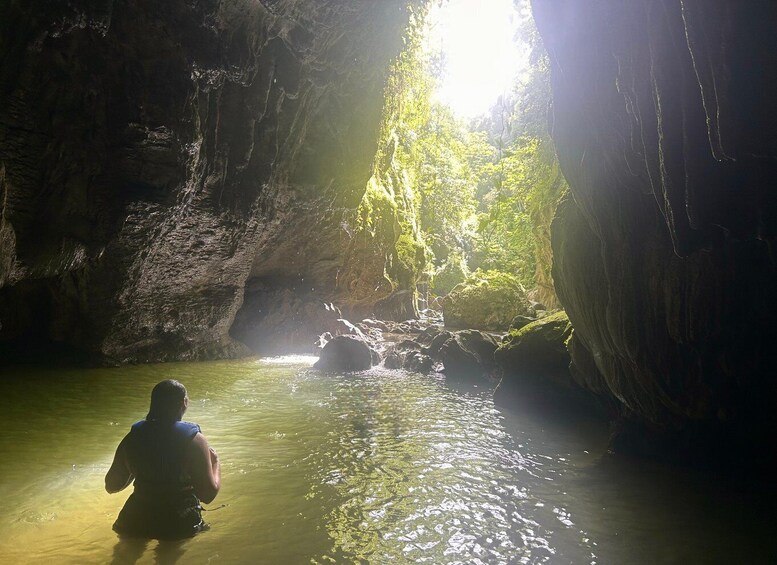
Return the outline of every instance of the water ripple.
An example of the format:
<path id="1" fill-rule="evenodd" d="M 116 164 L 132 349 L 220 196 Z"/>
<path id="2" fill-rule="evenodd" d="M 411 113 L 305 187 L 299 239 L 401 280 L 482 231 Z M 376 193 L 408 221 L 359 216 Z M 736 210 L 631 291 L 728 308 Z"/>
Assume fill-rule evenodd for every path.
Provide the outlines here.
<path id="1" fill-rule="evenodd" d="M 746 503 L 732 495 L 721 500 L 713 486 L 659 467 L 623 466 L 611 469 L 595 462 L 607 431 L 584 423 L 567 426 L 543 415 L 497 410 L 487 385 L 480 381 L 450 381 L 439 375 L 424 375 L 379 369 L 348 375 L 323 374 L 309 369 L 311 359 L 279 359 L 131 367 L 118 369 L 24 374 L 17 379 L 0 380 L 0 490 L 6 512 L 0 515 L 0 561 L 18 563 L 131 563 L 125 548 L 117 543 L 109 528 L 128 493 L 113 497 L 102 492 L 102 479 L 119 440 L 146 411 L 150 388 L 161 378 L 178 378 L 188 386 L 191 403 L 187 419 L 197 421 L 221 456 L 223 488 L 216 503 L 228 505 L 207 515 L 213 529 L 180 546 L 181 563 L 429 563 L 433 564 L 767 562 L 769 545 L 751 540 L 774 540 L 769 498 Z M 150 546 L 140 563 L 156 561 L 158 550 Z"/>

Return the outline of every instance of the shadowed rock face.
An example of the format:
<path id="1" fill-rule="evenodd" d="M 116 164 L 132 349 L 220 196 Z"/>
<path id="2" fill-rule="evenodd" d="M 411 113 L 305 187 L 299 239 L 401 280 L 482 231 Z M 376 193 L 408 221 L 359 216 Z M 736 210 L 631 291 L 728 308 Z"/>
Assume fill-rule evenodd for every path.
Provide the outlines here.
<path id="1" fill-rule="evenodd" d="M 143 361 L 235 355 L 244 349 L 227 334 L 243 301 L 248 276 L 302 286 L 331 297 L 349 236 L 342 223 L 357 207 L 369 177 L 376 146 L 386 72 L 391 59 L 398 51 L 409 14 L 403 1 L 343 2 L 336 0 L 125 1 L 99 0 L 41 3 L 10 0 L 0 6 L 0 341 L 8 351 L 61 343 L 116 361 Z"/>
<path id="2" fill-rule="evenodd" d="M 557 292 L 575 329 L 575 347 L 570 349 L 578 372 L 585 371 L 592 390 L 605 390 L 619 401 L 627 418 L 688 440 L 722 432 L 774 444 L 777 397 L 777 326 L 777 257 L 774 246 L 777 221 L 777 70 L 774 59 L 777 48 L 777 9 L 771 1 L 659 0 L 649 2 L 533 0 L 534 15 L 552 61 L 553 97 L 553 135 L 573 197 L 561 206 L 553 226 L 554 276 Z"/>

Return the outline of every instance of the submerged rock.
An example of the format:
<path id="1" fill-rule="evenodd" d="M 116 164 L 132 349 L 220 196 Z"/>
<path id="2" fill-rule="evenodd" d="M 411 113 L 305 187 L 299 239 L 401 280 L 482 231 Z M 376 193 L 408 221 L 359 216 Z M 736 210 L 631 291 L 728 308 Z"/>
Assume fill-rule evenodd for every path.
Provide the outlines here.
<path id="1" fill-rule="evenodd" d="M 348 335 L 341 335 L 335 337 L 325 345 L 321 352 L 319 360 L 314 364 L 314 368 L 327 371 L 359 371 L 369 369 L 373 364 L 373 351 L 365 341 L 356 337 Z"/>

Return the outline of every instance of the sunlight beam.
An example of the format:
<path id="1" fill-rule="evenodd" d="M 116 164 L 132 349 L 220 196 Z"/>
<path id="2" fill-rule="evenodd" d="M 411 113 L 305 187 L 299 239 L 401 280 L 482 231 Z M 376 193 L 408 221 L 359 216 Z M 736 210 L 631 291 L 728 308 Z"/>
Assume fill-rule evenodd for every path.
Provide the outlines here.
<path id="1" fill-rule="evenodd" d="M 528 64 L 527 47 L 520 41 L 516 41 L 520 17 L 513 4 L 513 0 L 450 0 L 433 6 L 429 16 L 430 29 L 427 35 L 427 49 L 443 53 L 444 68 L 440 85 L 436 93 L 437 100 L 449 106 L 460 117 L 471 118 L 487 112 L 500 96 L 510 92 L 518 75 Z"/>

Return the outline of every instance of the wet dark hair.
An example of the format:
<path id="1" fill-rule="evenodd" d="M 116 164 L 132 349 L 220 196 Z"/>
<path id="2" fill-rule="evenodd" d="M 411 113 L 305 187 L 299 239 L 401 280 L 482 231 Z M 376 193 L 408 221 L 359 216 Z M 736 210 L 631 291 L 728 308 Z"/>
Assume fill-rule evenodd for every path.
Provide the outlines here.
<path id="1" fill-rule="evenodd" d="M 181 416 L 181 405 L 187 393 L 186 388 L 178 381 L 171 379 L 167 379 L 158 383 L 152 390 L 150 408 L 145 420 L 172 421 L 180 420 Z"/>

